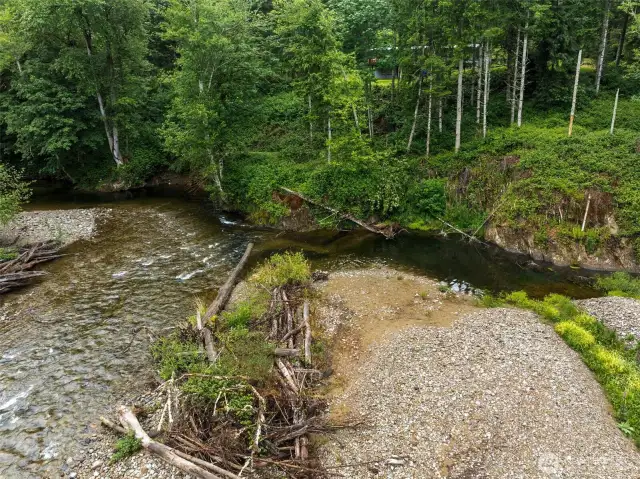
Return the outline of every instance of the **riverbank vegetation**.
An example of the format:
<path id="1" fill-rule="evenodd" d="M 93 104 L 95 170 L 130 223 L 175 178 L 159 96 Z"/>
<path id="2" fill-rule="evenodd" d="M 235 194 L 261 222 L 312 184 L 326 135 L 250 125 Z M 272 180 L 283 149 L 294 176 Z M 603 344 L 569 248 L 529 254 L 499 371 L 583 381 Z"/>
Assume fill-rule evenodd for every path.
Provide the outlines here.
<path id="1" fill-rule="evenodd" d="M 619 296 L 640 299 L 640 278 L 632 276 L 625 272 L 616 272 L 609 276 L 603 276 L 598 278 L 596 282 L 596 287 L 605 292 L 610 296 Z"/>
<path id="2" fill-rule="evenodd" d="M 640 448 L 640 368 L 637 361 L 640 343 L 630 348 L 626 338 L 620 338 L 600 321 L 581 310 L 568 298 L 553 293 L 542 300 L 533 300 L 523 292 L 514 292 L 499 298 L 488 297 L 483 300 L 486 305 L 493 307 L 506 304 L 533 311 L 552 324 L 555 330 L 571 348 L 575 350 L 597 378 L 612 406 L 615 418 L 621 431 L 632 438 Z"/>
<path id="3" fill-rule="evenodd" d="M 84 188 L 125 188 L 139 185 L 167 169 L 192 176 L 220 206 L 245 212 L 255 221 L 274 225 L 300 207 L 299 201 L 282 191 L 284 186 L 368 222 L 396 223 L 415 229 L 441 228 L 444 222 L 479 236 L 488 222 L 534 237 L 541 251 L 552 242 L 580 244 L 592 255 L 624 238 L 640 248 L 638 168 L 640 117 L 639 27 L 636 0 L 552 4 L 546 1 L 434 3 L 422 0 L 186 1 L 137 0 L 101 1 L 5 0 L 0 7 L 0 153 L 2 161 L 25 169 L 30 176 L 62 179 Z M 324 213 L 315 217 L 323 226 L 337 221 Z"/>
<path id="4" fill-rule="evenodd" d="M 155 342 L 151 351 L 162 380 L 163 401 L 154 417 L 158 420 L 157 430 L 162 433 L 162 443 L 195 464 L 228 477 L 237 477 L 243 469 L 270 471 L 277 477 L 320 477 L 321 473 L 315 460 L 309 434 L 323 429 L 320 417 L 324 409 L 322 400 L 312 393 L 322 374 L 316 367 L 323 365 L 323 357 L 309 320 L 309 303 L 311 275 L 309 264 L 301 254 L 287 253 L 270 257 L 249 275 L 236 302 L 228 308 L 208 317 L 210 309 L 199 303 L 195 314 L 174 333 Z M 132 438 L 124 440 L 118 457 L 130 453 Z M 144 435 L 137 435 L 145 444 Z M 235 282 L 235 272 L 229 281 Z M 212 337 L 207 340 L 207 330 Z"/>

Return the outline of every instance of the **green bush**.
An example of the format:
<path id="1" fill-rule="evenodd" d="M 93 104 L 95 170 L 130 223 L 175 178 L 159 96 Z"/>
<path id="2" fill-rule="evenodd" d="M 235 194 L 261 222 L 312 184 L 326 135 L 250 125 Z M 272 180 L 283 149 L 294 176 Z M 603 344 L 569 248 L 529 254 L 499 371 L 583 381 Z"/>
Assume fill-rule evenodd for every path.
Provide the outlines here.
<path id="1" fill-rule="evenodd" d="M 16 249 L 15 248 L 5 247 L 0 247 L 0 262 L 13 260 L 14 259 L 18 257 L 18 253 Z"/>
<path id="2" fill-rule="evenodd" d="M 136 438 L 133 433 L 129 433 L 128 435 L 122 438 L 117 441 L 115 447 L 115 451 L 110 460 L 112 463 L 116 463 L 134 455 L 142 449 L 142 444 L 140 440 Z"/>
<path id="3" fill-rule="evenodd" d="M 198 342 L 182 339 L 177 333 L 170 336 L 161 338 L 154 343 L 151 348 L 151 353 L 159 368 L 159 375 L 164 380 L 169 380 L 174 373 L 177 376 L 197 370 L 200 371 L 206 367 L 204 354 Z"/>
<path id="4" fill-rule="evenodd" d="M 21 180 L 21 173 L 7 166 L 0 164 L 0 226 L 7 223 L 20 211 L 22 204 L 28 200 L 31 193 L 28 184 Z"/>
<path id="5" fill-rule="evenodd" d="M 284 254 L 274 254 L 253 272 L 250 278 L 251 282 L 259 284 L 269 289 L 290 284 L 303 284 L 309 281 L 311 277 L 311 272 L 309 264 L 301 253 L 294 253 L 288 252 Z"/>
<path id="6" fill-rule="evenodd" d="M 625 272 L 616 272 L 608 276 L 601 276 L 596 279 L 596 287 L 606 292 L 610 295 L 631 297 L 636 298 L 640 298 L 640 278 L 637 278 Z"/>

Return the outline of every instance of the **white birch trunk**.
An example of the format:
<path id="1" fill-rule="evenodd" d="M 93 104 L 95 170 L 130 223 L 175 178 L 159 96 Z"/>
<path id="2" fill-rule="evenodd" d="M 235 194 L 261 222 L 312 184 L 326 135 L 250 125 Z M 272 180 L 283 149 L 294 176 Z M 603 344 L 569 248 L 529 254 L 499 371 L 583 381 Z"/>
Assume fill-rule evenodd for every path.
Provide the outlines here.
<path id="1" fill-rule="evenodd" d="M 522 60 L 520 80 L 520 87 L 518 103 L 518 107 L 517 126 L 521 128 L 522 122 L 522 114 L 524 95 L 525 88 L 527 59 L 528 35 L 528 19 L 525 25 L 525 27 L 522 50 Z"/>
<path id="2" fill-rule="evenodd" d="M 483 112 L 483 138 L 486 138 L 487 130 L 487 110 L 489 98 L 490 88 L 490 70 L 491 54 L 490 45 L 491 44 L 487 43 L 485 54 L 484 77 L 484 89 Z"/>
<path id="3" fill-rule="evenodd" d="M 579 82 L 580 69 L 581 65 L 582 57 L 582 50 L 583 49 L 579 50 L 576 68 L 574 84 L 571 109 L 568 136 L 572 135 L 573 126 L 574 122 L 576 105 L 577 93 Z"/>
<path id="4" fill-rule="evenodd" d="M 407 151 L 410 151 L 416 127 L 422 90 L 422 73 L 421 71 L 418 87 L 418 95 L 415 106 L 412 127 L 410 133 L 409 139 L 408 140 Z"/>
<path id="5" fill-rule="evenodd" d="M 20 75 L 22 76 L 23 72 L 21 64 L 19 60 L 17 58 L 16 60 L 16 64 Z"/>
<path id="6" fill-rule="evenodd" d="M 510 124 L 512 125 L 515 120 L 516 98 L 517 92 L 518 72 L 520 49 L 521 37 L 521 33 L 520 28 L 518 28 L 517 41 L 517 46 L 515 54 L 515 60 L 513 74 L 513 79 L 511 91 L 512 91 L 511 98 L 511 111 Z"/>
<path id="7" fill-rule="evenodd" d="M 476 116 L 476 123 L 480 124 L 481 100 L 482 83 L 483 67 L 484 60 L 483 55 L 483 44 L 481 44 L 479 54 L 479 65 L 478 76 L 477 93 Z"/>
<path id="8" fill-rule="evenodd" d="M 443 99 L 439 97 L 439 106 L 438 119 L 438 123 L 439 133 L 442 133 L 443 115 Z"/>
<path id="9" fill-rule="evenodd" d="M 461 140 L 461 134 L 462 112 L 463 112 L 462 105 L 463 81 L 464 59 L 460 58 L 459 62 L 458 73 L 458 82 L 457 105 L 456 127 L 455 148 L 455 152 L 458 152 L 460 150 Z"/>
<path id="10" fill-rule="evenodd" d="M 601 44 L 597 65 L 596 76 L 596 94 L 599 93 L 600 86 L 602 75 L 605 56 L 608 32 L 609 18 L 610 4 L 610 0 L 606 0 L 605 11 L 603 21 Z"/>
<path id="11" fill-rule="evenodd" d="M 618 88 L 616 93 L 613 110 L 611 125 L 610 130 L 610 134 L 613 135 L 614 131 L 616 116 L 620 89 Z"/>
<path id="12" fill-rule="evenodd" d="M 431 78 L 429 86 L 428 109 L 427 126 L 426 149 L 426 156 L 428 159 L 430 152 L 431 127 L 432 115 L 432 99 L 433 81 Z"/>
<path id="13" fill-rule="evenodd" d="M 124 162 L 120 150 L 119 136 L 118 129 L 115 124 L 112 129 L 113 133 L 113 157 L 117 165 L 117 166 L 121 166 Z"/>

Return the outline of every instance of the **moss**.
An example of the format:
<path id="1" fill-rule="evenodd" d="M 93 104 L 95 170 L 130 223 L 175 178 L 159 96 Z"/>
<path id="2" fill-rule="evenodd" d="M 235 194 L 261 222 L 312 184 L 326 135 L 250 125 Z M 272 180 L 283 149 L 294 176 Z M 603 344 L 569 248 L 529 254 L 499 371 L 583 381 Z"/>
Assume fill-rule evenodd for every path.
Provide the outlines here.
<path id="1" fill-rule="evenodd" d="M 555 331 L 574 349 L 581 351 L 586 351 L 594 345 L 597 342 L 592 334 L 577 324 L 571 321 L 563 321 L 555 324 Z"/>
<path id="2" fill-rule="evenodd" d="M 113 463 L 121 461 L 127 458 L 132 456 L 138 452 L 142 449 L 142 444 L 140 440 L 135 437 L 133 433 L 131 433 L 126 436 L 118 440 L 116 444 L 114 449 L 115 451 L 110 460 Z"/>

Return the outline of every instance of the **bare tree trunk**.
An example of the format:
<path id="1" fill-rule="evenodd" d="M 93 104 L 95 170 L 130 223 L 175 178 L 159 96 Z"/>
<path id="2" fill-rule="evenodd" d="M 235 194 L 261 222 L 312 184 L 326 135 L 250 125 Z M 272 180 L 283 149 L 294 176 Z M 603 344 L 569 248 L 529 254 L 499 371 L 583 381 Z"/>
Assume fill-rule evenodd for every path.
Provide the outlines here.
<path id="1" fill-rule="evenodd" d="M 327 160 L 329 164 L 331 161 L 331 143 L 332 137 L 331 120 L 330 113 L 329 113 L 327 121 L 327 135 L 328 139 L 327 148 Z"/>
<path id="2" fill-rule="evenodd" d="M 432 110 L 432 101 L 433 79 L 430 79 L 429 89 L 428 106 L 427 128 L 426 147 L 426 157 L 428 158 L 430 154 L 430 146 L 431 132 Z"/>
<path id="3" fill-rule="evenodd" d="M 361 131 L 359 125 L 359 121 L 357 111 L 355 104 L 352 104 L 352 110 L 354 118 L 355 128 L 356 126 L 356 130 L 361 136 Z M 346 72 L 344 68 L 342 68 L 343 76 L 346 85 L 348 86 L 348 78 L 346 74 Z"/>
<path id="4" fill-rule="evenodd" d="M 582 56 L 582 50 L 583 49 L 579 50 L 575 76 L 571 110 L 569 126 L 568 136 L 571 136 L 572 132 L 575 115 L 576 102 L 577 96 L 577 91 L 579 83 L 579 79 L 580 71 Z"/>
<path id="5" fill-rule="evenodd" d="M 416 127 L 422 90 L 422 72 L 420 72 L 420 77 L 418 85 L 418 95 L 414 111 L 414 116 L 407 147 L 407 151 L 410 151 Z"/>
<path id="6" fill-rule="evenodd" d="M 16 59 L 16 64 L 20 75 L 22 76 L 23 72 L 21 64 L 19 60 L 20 59 Z"/>
<path id="7" fill-rule="evenodd" d="M 607 38 L 608 34 L 609 17 L 610 7 L 610 0 L 606 0 L 605 9 L 603 21 L 601 42 L 601 46 L 597 64 L 596 77 L 596 94 L 599 93 L 600 86 L 602 75 L 604 62 L 605 58 Z"/>
<path id="8" fill-rule="evenodd" d="M 458 82 L 457 105 L 456 127 L 455 148 L 455 152 L 458 152 L 460 150 L 461 140 L 461 134 L 462 112 L 463 112 L 462 105 L 463 85 L 463 81 L 464 59 L 460 58 L 459 62 L 458 71 Z"/>
<path id="9" fill-rule="evenodd" d="M 517 45 L 515 55 L 511 92 L 511 112 L 510 123 L 511 125 L 515 122 L 515 117 L 516 97 L 517 93 L 518 71 L 520 50 L 521 34 L 520 28 L 518 28 L 517 37 Z"/>
<path id="10" fill-rule="evenodd" d="M 487 110 L 489 98 L 490 90 L 490 72 L 491 52 L 490 43 L 486 43 L 486 48 L 485 55 L 484 90 L 483 113 L 483 138 L 486 138 L 487 130 Z"/>
<path id="11" fill-rule="evenodd" d="M 616 93 L 613 110 L 611 125 L 610 130 L 610 134 L 613 135 L 614 131 L 617 109 L 620 89 L 618 88 Z"/>
<path id="12" fill-rule="evenodd" d="M 591 201 L 591 194 L 589 194 L 584 216 L 582 225 L 581 230 L 582 231 L 584 232 L 586 225 L 589 210 Z"/>
<path id="13" fill-rule="evenodd" d="M 112 128 L 113 134 L 113 157 L 119 167 L 124 163 L 120 150 L 120 146 L 118 129 L 115 123 Z"/>
<path id="14" fill-rule="evenodd" d="M 482 83 L 483 65 L 484 61 L 483 54 L 483 44 L 481 44 L 479 52 L 479 63 L 478 78 L 477 93 L 476 116 L 476 123 L 480 124 L 481 101 Z"/>
<path id="15" fill-rule="evenodd" d="M 520 80 L 520 89 L 519 94 L 518 107 L 517 126 L 521 128 L 522 122 L 522 114 L 524 95 L 525 88 L 527 59 L 528 35 L 528 18 L 525 26 L 525 30 L 524 34 L 522 50 L 522 60 Z"/>
<path id="16" fill-rule="evenodd" d="M 472 68 L 470 86 L 470 98 L 468 103 L 473 104 L 475 92 L 475 82 L 474 82 L 476 67 L 477 58 L 476 45 L 475 38 L 473 41 L 472 64 Z"/>
<path id="17" fill-rule="evenodd" d="M 629 18 L 629 14 L 624 13 L 624 17 L 622 29 L 617 50 L 616 55 L 615 63 L 616 67 L 619 67 L 622 56 L 628 24 Z"/>
<path id="18" fill-rule="evenodd" d="M 442 133 L 442 129 L 443 109 L 443 100 L 440 96 L 439 101 L 438 124 L 439 132 L 440 133 Z"/>
<path id="19" fill-rule="evenodd" d="M 370 105 L 369 104 L 367 108 L 368 112 L 368 122 L 369 134 L 370 138 L 373 138 L 373 134 L 374 132 L 373 127 L 372 114 Z"/>

